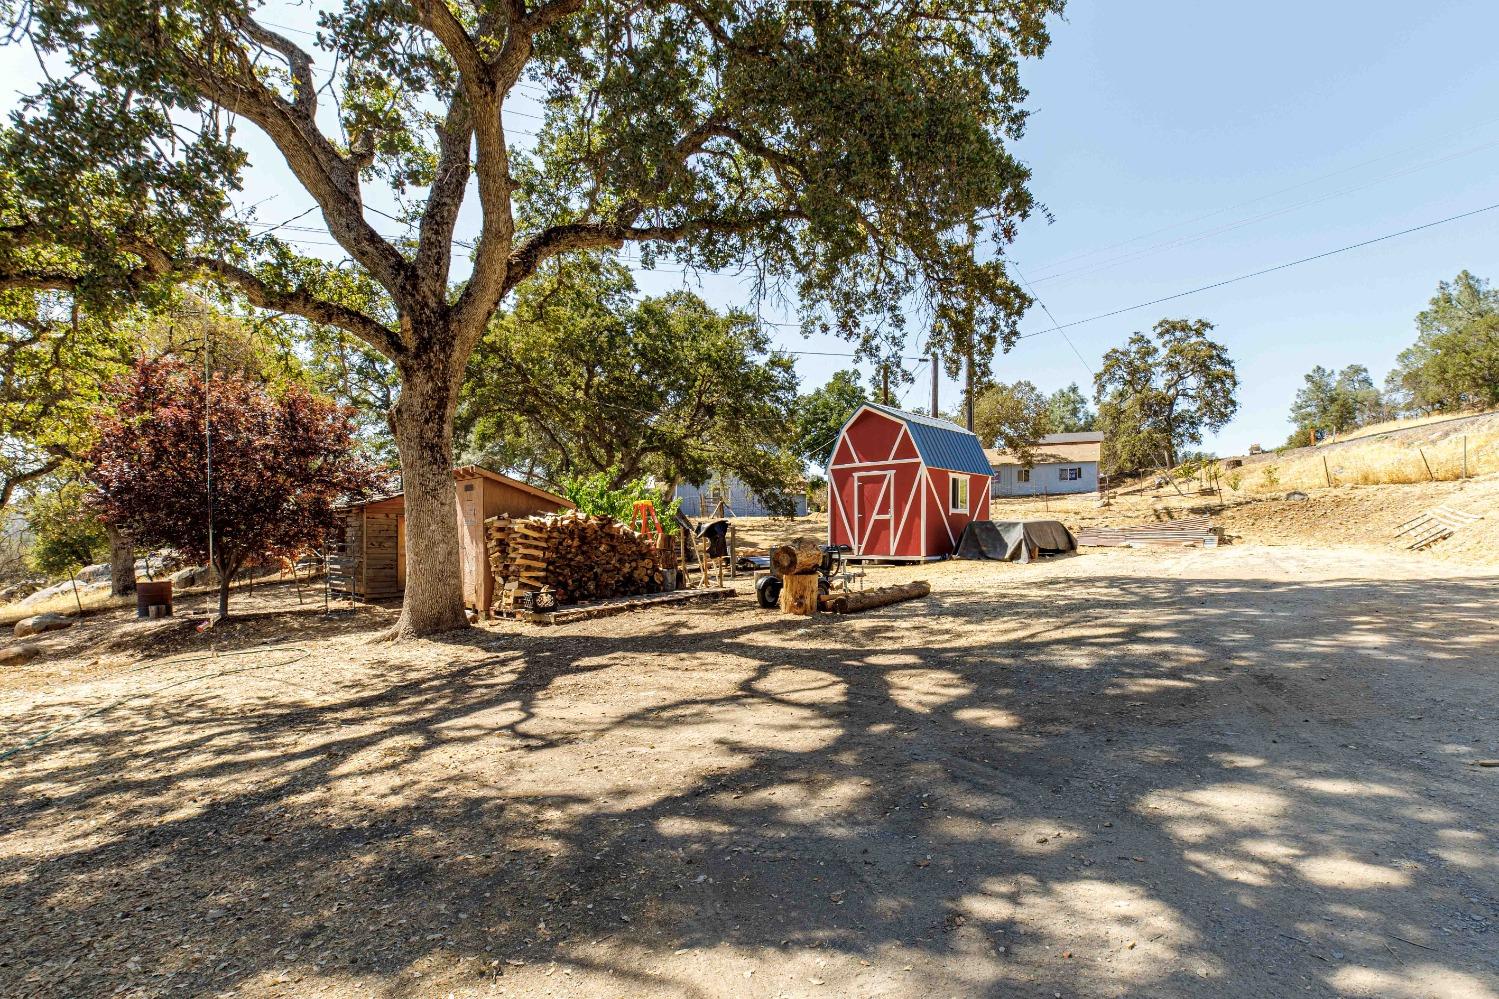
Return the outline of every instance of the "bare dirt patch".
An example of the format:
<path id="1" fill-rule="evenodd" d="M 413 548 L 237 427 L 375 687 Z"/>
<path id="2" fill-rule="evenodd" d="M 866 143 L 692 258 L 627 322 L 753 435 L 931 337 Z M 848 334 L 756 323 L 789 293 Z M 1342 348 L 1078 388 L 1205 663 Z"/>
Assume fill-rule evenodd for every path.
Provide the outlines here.
<path id="1" fill-rule="evenodd" d="M 1026 566 L 958 563 L 873 571 L 871 584 L 925 575 L 934 596 L 848 619 L 795 619 L 753 609 L 750 598 L 536 630 L 507 624 L 440 641 L 371 645 L 384 611 L 328 621 L 282 588 L 241 632 L 173 633 L 177 659 L 143 665 L 134 652 L 97 653 L 136 625 L 108 617 L 86 620 L 43 660 L 9 676 L 0 714 L 6 748 L 66 725 L 0 767 L 0 995 L 464 996 L 1499 996 L 1498 772 L 1472 763 L 1499 756 L 1499 576 L 1361 551 L 1241 546 L 1207 551 L 1107 551 Z M 213 642 L 244 655 L 188 662 Z"/>

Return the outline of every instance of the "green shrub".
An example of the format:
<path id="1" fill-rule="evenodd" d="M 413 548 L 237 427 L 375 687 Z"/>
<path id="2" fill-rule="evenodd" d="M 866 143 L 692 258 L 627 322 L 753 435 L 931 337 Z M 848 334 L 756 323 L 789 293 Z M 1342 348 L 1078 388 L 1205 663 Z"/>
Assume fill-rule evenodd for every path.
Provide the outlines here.
<path id="1" fill-rule="evenodd" d="M 663 508 L 659 491 L 645 476 L 629 481 L 619 486 L 612 485 L 618 473 L 613 469 L 591 475 L 564 479 L 562 483 L 562 494 L 575 504 L 580 513 L 608 516 L 624 524 L 632 523 L 634 502 L 648 500 L 656 504 L 657 515 L 667 534 L 675 534 L 678 529 L 676 515 L 680 507 L 680 499 L 674 499 Z"/>
<path id="2" fill-rule="evenodd" d="M 1263 470 L 1262 477 L 1262 481 L 1267 488 L 1275 489 L 1279 484 L 1280 479 L 1277 467 L 1273 465 L 1269 465 Z"/>
<path id="3" fill-rule="evenodd" d="M 102 555 L 107 549 L 107 539 L 103 526 L 85 501 L 86 488 L 78 481 L 69 481 L 52 491 L 40 492 L 31 498 L 26 507 L 27 525 L 35 537 L 26 559 L 34 570 L 51 578 L 70 576 Z"/>

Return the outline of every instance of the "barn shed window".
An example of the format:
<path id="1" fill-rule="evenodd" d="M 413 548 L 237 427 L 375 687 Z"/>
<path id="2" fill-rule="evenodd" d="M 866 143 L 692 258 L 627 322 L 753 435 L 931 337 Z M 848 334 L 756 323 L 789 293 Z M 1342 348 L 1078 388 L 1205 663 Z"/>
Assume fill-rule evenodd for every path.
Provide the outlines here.
<path id="1" fill-rule="evenodd" d="M 969 484 L 967 476 L 955 475 L 950 477 L 950 512 L 967 513 L 969 509 Z"/>
<path id="2" fill-rule="evenodd" d="M 1082 471 L 1081 467 L 1075 466 L 1059 467 L 1059 479 L 1062 481 L 1073 481 L 1080 480 Z"/>
<path id="3" fill-rule="evenodd" d="M 1018 482 L 1023 484 L 1031 481 L 1031 468 L 1019 468 L 1016 473 Z"/>

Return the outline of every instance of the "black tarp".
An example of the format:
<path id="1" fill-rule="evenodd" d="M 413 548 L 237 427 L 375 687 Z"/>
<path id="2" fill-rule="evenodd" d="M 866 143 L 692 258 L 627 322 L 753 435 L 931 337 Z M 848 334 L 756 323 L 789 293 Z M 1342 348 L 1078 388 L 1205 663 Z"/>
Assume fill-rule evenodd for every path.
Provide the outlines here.
<path id="1" fill-rule="evenodd" d="M 959 541 L 955 558 L 970 559 L 1028 562 L 1040 554 L 1054 554 L 1076 550 L 1076 541 L 1064 525 L 1053 520 L 1006 521 L 1000 522 L 975 520 L 969 523 Z"/>

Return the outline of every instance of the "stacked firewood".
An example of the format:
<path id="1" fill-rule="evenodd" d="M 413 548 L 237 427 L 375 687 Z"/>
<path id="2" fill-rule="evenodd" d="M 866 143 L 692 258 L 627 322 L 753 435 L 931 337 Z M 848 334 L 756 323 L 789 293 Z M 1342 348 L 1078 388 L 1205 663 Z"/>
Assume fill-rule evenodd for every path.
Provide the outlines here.
<path id="1" fill-rule="evenodd" d="M 521 519 L 501 516 L 486 520 L 486 541 L 491 572 L 495 580 L 495 611 L 512 610 L 520 593 L 549 591 L 559 603 L 659 592 L 665 583 L 660 553 L 651 541 L 609 517 L 570 513 Z"/>

